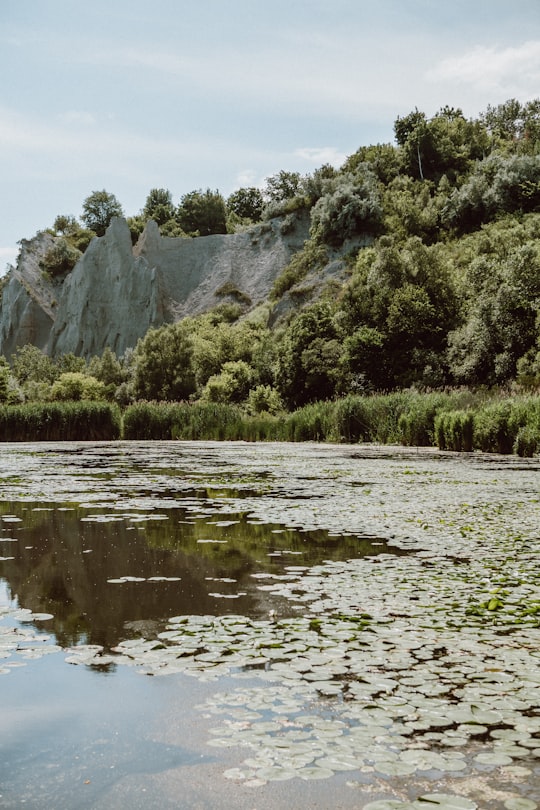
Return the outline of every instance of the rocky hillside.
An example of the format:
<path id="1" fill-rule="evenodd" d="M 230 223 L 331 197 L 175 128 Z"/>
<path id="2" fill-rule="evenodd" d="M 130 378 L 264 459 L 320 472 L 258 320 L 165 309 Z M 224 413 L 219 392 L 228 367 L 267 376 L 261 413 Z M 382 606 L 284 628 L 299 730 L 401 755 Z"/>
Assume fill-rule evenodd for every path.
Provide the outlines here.
<path id="1" fill-rule="evenodd" d="M 225 301 L 241 303 L 249 307 L 266 299 L 276 278 L 308 238 L 308 219 L 290 218 L 267 221 L 243 233 L 202 237 L 189 239 L 162 237 L 156 224 L 150 221 L 133 249 L 126 220 L 115 218 L 103 237 L 94 239 L 69 275 L 62 281 L 55 281 L 42 271 L 41 260 L 55 240 L 49 233 L 42 233 L 23 243 L 17 266 L 10 271 L 4 282 L 0 311 L 0 353 L 9 358 L 19 346 L 30 342 L 54 357 L 70 352 L 86 358 L 101 354 L 107 346 L 120 356 L 151 328 L 206 311 Z"/>

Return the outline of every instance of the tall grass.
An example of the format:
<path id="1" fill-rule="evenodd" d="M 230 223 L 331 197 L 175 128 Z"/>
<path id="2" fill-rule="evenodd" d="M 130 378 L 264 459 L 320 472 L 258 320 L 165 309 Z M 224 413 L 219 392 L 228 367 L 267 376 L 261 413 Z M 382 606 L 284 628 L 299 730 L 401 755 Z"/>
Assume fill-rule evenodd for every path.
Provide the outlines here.
<path id="1" fill-rule="evenodd" d="M 88 401 L 72 402 L 29 403 L 12 406 L 0 406 L 0 441 L 107 441 L 119 438 L 121 433 L 121 415 L 118 407 L 109 403 Z"/>
<path id="2" fill-rule="evenodd" d="M 437 415 L 435 421 L 436 444 L 440 449 L 461 450 L 469 451 L 476 450 L 491 453 L 509 454 L 513 452 L 523 457 L 531 457 L 540 451 L 540 396 L 523 396 L 512 398 L 495 398 L 483 402 L 469 410 L 442 412 Z"/>
<path id="3" fill-rule="evenodd" d="M 405 391 L 369 396 L 349 395 L 338 400 L 312 403 L 291 413 L 250 415 L 239 405 L 215 403 L 198 403 L 138 402 L 126 408 L 122 420 L 119 409 L 110 403 L 82 401 L 0 406 L 0 441 L 83 440 L 113 440 L 121 436 L 128 440 L 205 440 L 357 442 L 396 443 L 413 446 L 436 446 L 443 450 L 515 453 L 521 456 L 532 456 L 540 452 L 540 396 L 534 395 L 512 397 L 461 390 L 446 393 Z"/>
<path id="4" fill-rule="evenodd" d="M 124 435 L 126 439 L 193 439 L 297 442 L 308 441 L 399 443 L 412 446 L 437 446 L 441 449 L 461 451 L 515 452 L 526 456 L 540 451 L 540 397 L 504 398 L 462 390 L 447 393 L 404 391 L 387 394 L 367 396 L 350 395 L 336 401 L 311 403 L 293 412 L 276 416 L 268 414 L 249 415 L 239 406 L 214 403 L 138 403 L 129 407 L 124 415 Z"/>
<path id="5" fill-rule="evenodd" d="M 448 410 L 435 414 L 434 429 L 438 449 L 458 451 L 471 452 L 473 448 L 474 418 L 472 411 L 458 410 Z"/>

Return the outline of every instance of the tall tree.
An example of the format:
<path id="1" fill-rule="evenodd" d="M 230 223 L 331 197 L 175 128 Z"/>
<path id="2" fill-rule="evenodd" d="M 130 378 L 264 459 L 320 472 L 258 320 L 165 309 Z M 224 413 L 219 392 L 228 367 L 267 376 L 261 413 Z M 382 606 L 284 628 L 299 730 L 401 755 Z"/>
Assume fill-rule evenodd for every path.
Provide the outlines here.
<path id="1" fill-rule="evenodd" d="M 109 193 L 105 190 L 94 191 L 83 201 L 83 213 L 81 218 L 87 227 L 99 236 L 103 236 L 113 217 L 123 216 L 123 210 L 121 205 L 114 194 Z"/>
<path id="2" fill-rule="evenodd" d="M 171 193 L 168 189 L 160 188 L 152 188 L 148 194 L 143 211 L 143 214 L 146 219 L 152 219 L 160 226 L 174 218 L 175 212 Z"/>
<path id="3" fill-rule="evenodd" d="M 262 192 L 257 187 L 247 187 L 241 188 L 231 194 L 227 200 L 227 209 L 243 219 L 249 219 L 257 223 L 261 218 L 264 204 Z"/>
<path id="4" fill-rule="evenodd" d="M 182 229 L 188 234 L 204 236 L 212 234 L 225 234 L 227 230 L 227 215 L 225 202 L 223 196 L 217 191 L 205 190 L 207 191 L 197 190 L 188 193 L 183 196 L 177 212 L 177 219 Z"/>

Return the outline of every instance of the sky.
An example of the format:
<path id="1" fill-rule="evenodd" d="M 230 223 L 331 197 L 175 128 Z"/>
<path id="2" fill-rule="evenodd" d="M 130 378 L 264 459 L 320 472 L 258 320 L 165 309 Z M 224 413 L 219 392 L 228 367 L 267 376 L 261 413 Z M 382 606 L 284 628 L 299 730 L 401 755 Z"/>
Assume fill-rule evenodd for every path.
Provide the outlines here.
<path id="1" fill-rule="evenodd" d="M 0 0 L 0 275 L 16 258 L 19 241 L 51 226 L 59 213 L 81 218 L 83 201 L 94 191 L 104 189 L 118 197 L 127 217 L 141 211 L 151 188 L 169 188 L 175 203 L 194 189 L 218 189 L 225 197 L 241 186 L 263 186 L 265 178 L 283 170 L 309 173 L 327 162 L 338 166 L 362 145 L 394 142 L 393 123 L 416 108 L 431 116 L 445 105 L 458 107 L 470 118 L 513 97 L 523 102 L 540 96 L 540 0 L 355 0 L 91 0 Z"/>

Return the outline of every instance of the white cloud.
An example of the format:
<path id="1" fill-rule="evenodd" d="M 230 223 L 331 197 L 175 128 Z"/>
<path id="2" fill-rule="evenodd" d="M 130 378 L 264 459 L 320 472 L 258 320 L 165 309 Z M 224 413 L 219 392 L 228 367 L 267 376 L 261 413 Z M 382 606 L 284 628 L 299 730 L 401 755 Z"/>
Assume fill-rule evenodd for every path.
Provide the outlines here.
<path id="1" fill-rule="evenodd" d="M 483 92 L 489 92 L 495 95 L 517 96 L 521 98 L 532 98 L 537 95 L 540 84 L 540 41 L 533 40 L 516 47 L 501 48 L 478 46 L 463 55 L 442 60 L 427 77 L 431 81 L 445 81 L 470 86 L 474 89 Z"/>
<path id="2" fill-rule="evenodd" d="M 237 187 L 248 187 L 257 186 L 259 182 L 256 171 L 250 169 L 246 169 L 238 173 L 236 179 Z"/>
<path id="3" fill-rule="evenodd" d="M 347 155 L 334 147 L 316 147 L 314 148 L 300 148 L 295 151 L 295 155 L 305 160 L 318 166 L 325 164 L 329 164 L 337 168 L 342 165 L 345 160 Z"/>

